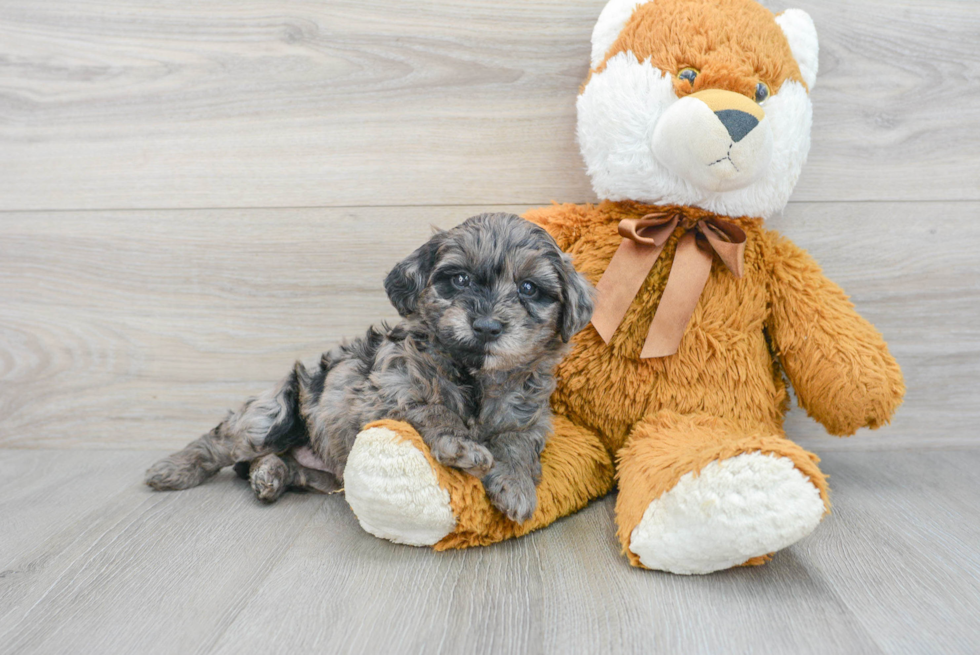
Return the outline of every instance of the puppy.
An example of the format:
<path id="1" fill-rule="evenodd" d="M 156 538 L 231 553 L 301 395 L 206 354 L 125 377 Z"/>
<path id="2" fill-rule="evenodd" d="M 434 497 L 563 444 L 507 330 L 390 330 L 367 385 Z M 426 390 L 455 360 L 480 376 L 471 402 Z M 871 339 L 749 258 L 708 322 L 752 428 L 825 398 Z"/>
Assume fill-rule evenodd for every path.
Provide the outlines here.
<path id="1" fill-rule="evenodd" d="M 481 478 L 491 503 L 512 520 L 523 523 L 534 514 L 541 453 L 550 430 L 549 398 L 555 386 L 553 369 L 565 352 L 570 338 L 590 322 L 593 307 L 591 287 L 547 232 L 513 214 L 482 214 L 434 236 L 391 271 L 384 282 L 387 295 L 403 319 L 396 326 L 371 327 L 365 336 L 325 352 L 317 369 L 310 371 L 299 362 L 277 387 L 249 401 L 204 436 L 148 469 L 145 483 L 156 489 L 184 489 L 200 484 L 223 467 L 238 463 L 240 474 L 247 472 L 257 496 L 269 502 L 291 487 L 329 492 L 342 487 L 345 464 L 357 434 L 371 421 L 386 418 L 405 420 L 416 428 L 438 462 Z M 320 460 L 316 468 L 302 465 L 295 455 L 308 449 Z"/>

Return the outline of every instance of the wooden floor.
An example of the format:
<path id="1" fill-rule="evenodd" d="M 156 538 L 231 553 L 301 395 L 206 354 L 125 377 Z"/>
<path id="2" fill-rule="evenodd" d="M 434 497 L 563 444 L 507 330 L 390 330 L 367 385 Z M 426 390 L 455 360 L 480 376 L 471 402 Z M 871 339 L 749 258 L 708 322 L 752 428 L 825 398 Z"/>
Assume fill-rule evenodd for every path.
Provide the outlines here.
<path id="1" fill-rule="evenodd" d="M 770 564 L 698 578 L 634 570 L 620 555 L 614 533 L 611 497 L 526 538 L 489 547 L 444 553 L 390 544 L 364 533 L 341 496 L 289 494 L 274 507 L 258 503 L 245 483 L 228 474 L 187 492 L 154 493 L 140 485 L 140 471 L 162 453 L 123 451 L 0 450 L 0 510 L 4 519 L 0 548 L 5 560 L 0 578 L 0 651 L 7 653 L 499 653 L 744 653 L 975 653 L 980 633 L 980 492 L 977 485 L 980 450 L 829 453 L 823 462 L 835 485 L 835 510 L 813 535 L 777 555 Z"/>
<path id="2" fill-rule="evenodd" d="M 532 652 L 975 653 L 980 650 L 980 171 L 980 4 L 973 0 L 800 0 L 769 7 L 801 7 L 813 16 L 822 42 L 810 158 L 788 208 L 769 223 L 811 252 L 887 338 L 907 377 L 909 393 L 892 426 L 846 440 L 832 439 L 796 409 L 786 431 L 822 458 L 833 488 L 834 512 L 815 532 L 765 566 L 688 579 L 629 568 L 613 536 L 612 497 L 527 538 L 487 548 L 442 554 L 388 544 L 362 532 L 341 497 L 291 495 L 273 507 L 260 506 L 229 474 L 188 493 L 154 494 L 141 485 L 142 471 L 157 457 L 207 430 L 231 407 L 280 378 L 295 358 L 307 358 L 393 313 L 380 289 L 384 272 L 425 238 L 431 225 L 450 226 L 481 210 L 519 211 L 553 201 L 594 201 L 574 140 L 574 96 L 588 69 L 589 34 L 605 0 L 197 0 L 0 0 L 0 653 Z"/>

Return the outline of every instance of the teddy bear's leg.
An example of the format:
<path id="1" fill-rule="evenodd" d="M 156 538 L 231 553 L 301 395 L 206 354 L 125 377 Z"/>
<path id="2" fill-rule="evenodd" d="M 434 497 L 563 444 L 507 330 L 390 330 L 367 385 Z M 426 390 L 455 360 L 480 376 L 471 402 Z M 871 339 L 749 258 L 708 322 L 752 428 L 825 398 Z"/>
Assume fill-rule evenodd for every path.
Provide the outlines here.
<path id="1" fill-rule="evenodd" d="M 827 480 L 817 466 L 818 458 L 771 429 L 749 429 L 732 421 L 701 415 L 685 415 L 663 412 L 640 421 L 617 456 L 619 488 L 616 510 L 619 537 L 630 562 L 637 566 L 683 574 L 707 573 L 746 563 L 763 563 L 760 557 L 786 547 L 810 533 L 829 509 Z"/>
<path id="2" fill-rule="evenodd" d="M 461 471 L 445 467 L 436 462 L 417 432 L 406 423 L 388 420 L 369 424 L 358 436 L 347 462 L 344 473 L 345 496 L 363 528 L 371 534 L 399 543 L 434 546 L 438 550 L 483 545 L 522 535 L 548 524 L 583 507 L 591 500 L 609 492 L 613 484 L 613 467 L 609 455 L 596 434 L 557 415 L 553 420 L 554 430 L 542 454 L 542 478 L 537 488 L 538 500 L 537 510 L 529 521 L 519 525 L 510 521 L 490 505 L 480 480 Z"/>

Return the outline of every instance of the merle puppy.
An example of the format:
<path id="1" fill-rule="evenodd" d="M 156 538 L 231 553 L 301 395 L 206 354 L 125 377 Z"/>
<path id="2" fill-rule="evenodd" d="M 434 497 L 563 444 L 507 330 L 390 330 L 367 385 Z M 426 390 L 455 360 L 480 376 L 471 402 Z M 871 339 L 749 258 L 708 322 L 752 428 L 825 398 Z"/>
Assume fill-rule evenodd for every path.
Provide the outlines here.
<path id="1" fill-rule="evenodd" d="M 364 337 L 336 347 L 323 355 L 318 368 L 310 371 L 298 361 L 290 374 L 271 391 L 250 400 L 204 436 L 148 469 L 145 483 L 156 489 L 184 489 L 200 484 L 223 467 L 238 463 L 239 474 L 248 475 L 258 498 L 272 502 L 288 487 L 332 491 L 342 486 L 345 463 L 356 436 L 366 423 L 383 418 L 403 419 L 416 428 L 438 462 L 481 478 L 491 503 L 512 520 L 523 523 L 535 512 L 541 453 L 550 430 L 549 397 L 555 386 L 553 371 L 572 336 L 588 324 L 593 309 L 591 288 L 545 230 L 511 214 L 481 214 L 436 235 L 388 273 L 384 289 L 403 320 L 394 326 L 371 327 Z M 310 449 L 319 461 L 315 468 L 307 465 Z"/>

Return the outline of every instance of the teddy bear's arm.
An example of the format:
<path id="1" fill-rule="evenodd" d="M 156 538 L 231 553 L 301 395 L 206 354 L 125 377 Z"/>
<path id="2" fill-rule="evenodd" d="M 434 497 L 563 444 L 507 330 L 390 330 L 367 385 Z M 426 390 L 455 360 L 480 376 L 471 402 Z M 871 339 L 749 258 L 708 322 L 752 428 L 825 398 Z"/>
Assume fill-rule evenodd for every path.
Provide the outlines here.
<path id="1" fill-rule="evenodd" d="M 824 276 L 819 266 L 805 251 L 786 239 L 774 236 L 771 249 L 770 284 L 771 310 L 767 326 L 772 346 L 797 394 L 800 405 L 832 434 L 844 436 L 853 434 L 860 427 L 876 428 L 888 422 L 903 398 L 905 387 L 899 366 L 891 355 L 881 334 L 857 313 L 843 290 Z"/>

